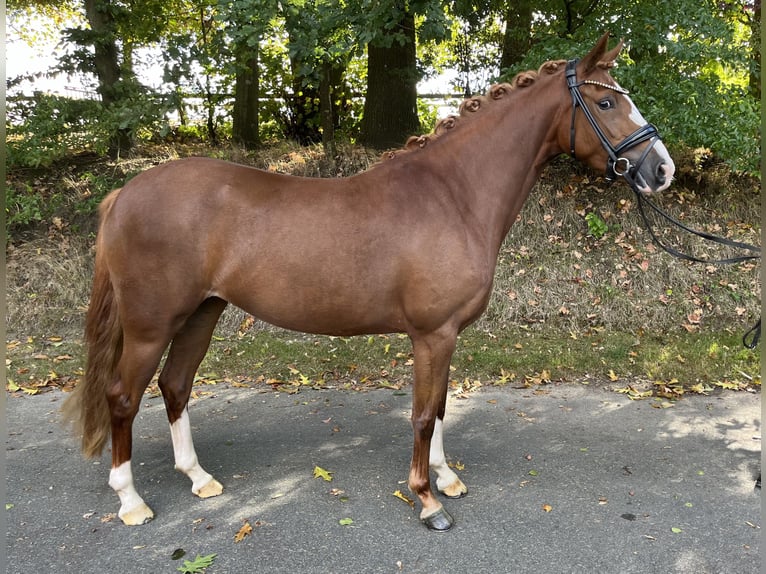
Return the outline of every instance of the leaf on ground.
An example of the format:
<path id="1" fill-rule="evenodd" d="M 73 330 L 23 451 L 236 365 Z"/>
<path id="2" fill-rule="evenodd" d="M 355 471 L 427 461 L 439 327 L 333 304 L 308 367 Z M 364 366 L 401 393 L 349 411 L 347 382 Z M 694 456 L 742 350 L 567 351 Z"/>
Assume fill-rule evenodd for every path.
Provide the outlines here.
<path id="1" fill-rule="evenodd" d="M 184 574 L 202 574 L 206 569 L 212 565 L 217 555 L 214 553 L 205 556 L 197 555 L 193 561 L 185 560 L 183 565 L 176 569 Z"/>
<path id="2" fill-rule="evenodd" d="M 339 524 L 343 526 L 347 526 L 352 524 L 354 523 L 353 519 L 349 518 L 344 518 L 339 520 Z"/>
<path id="3" fill-rule="evenodd" d="M 708 395 L 712 388 L 704 386 L 703 383 L 698 383 L 689 387 L 688 386 L 688 390 L 695 393 L 704 395 Z"/>
<path id="4" fill-rule="evenodd" d="M 625 394 L 632 400 L 639 400 L 647 398 L 653 396 L 653 390 L 641 391 L 637 389 L 632 385 L 627 385 L 629 386 L 623 388 L 615 389 L 616 392 L 620 393 Z"/>
<path id="5" fill-rule="evenodd" d="M 678 534 L 676 533 L 681 533 L 684 531 L 680 528 L 676 527 L 672 527 L 671 530 L 672 532 Z"/>
<path id="6" fill-rule="evenodd" d="M 171 556 L 171 560 L 178 560 L 184 556 L 185 556 L 186 552 L 181 548 L 175 549 Z"/>
<path id="7" fill-rule="evenodd" d="M 668 401 L 662 401 L 658 402 L 651 403 L 651 407 L 661 409 L 665 409 L 674 407 L 676 405 L 672 402 Z"/>
<path id="8" fill-rule="evenodd" d="M 553 508 L 552 506 L 548 504 L 544 504 L 542 507 L 542 510 L 547 513 L 551 512 Z"/>
<path id="9" fill-rule="evenodd" d="M 252 533 L 252 527 L 246 519 L 243 525 L 234 537 L 235 543 L 241 542 L 244 538 Z"/>
<path id="10" fill-rule="evenodd" d="M 393 493 L 393 497 L 394 496 L 405 502 L 412 508 L 414 508 L 415 504 L 415 502 L 399 490 L 397 490 Z"/>
<path id="11" fill-rule="evenodd" d="M 328 471 L 316 465 L 313 472 L 313 478 L 321 478 L 328 482 L 332 481 L 333 477 L 332 478 L 333 471 Z"/>

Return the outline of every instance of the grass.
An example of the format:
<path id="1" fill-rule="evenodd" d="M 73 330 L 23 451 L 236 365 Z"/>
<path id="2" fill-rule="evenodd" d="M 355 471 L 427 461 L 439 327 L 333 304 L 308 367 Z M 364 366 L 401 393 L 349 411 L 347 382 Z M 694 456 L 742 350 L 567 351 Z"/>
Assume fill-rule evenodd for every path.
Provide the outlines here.
<path id="1" fill-rule="evenodd" d="M 614 389 L 649 389 L 659 383 L 706 393 L 723 388 L 739 390 L 760 388 L 758 352 L 743 348 L 738 337 L 732 334 L 679 334 L 672 336 L 642 335 L 597 330 L 577 336 L 518 329 L 495 335 L 470 327 L 460 337 L 452 365 L 450 380 L 453 389 L 464 390 L 490 385 L 528 386 L 572 382 L 605 386 Z M 295 393 L 304 387 L 348 389 L 355 390 L 380 387 L 406 389 L 412 382 L 412 355 L 409 339 L 403 335 L 384 335 L 344 338 L 306 335 L 257 326 L 245 333 L 215 338 L 197 376 L 197 384 L 201 386 L 225 383 L 245 387 L 271 387 L 282 392 Z M 9 341 L 7 354 L 11 389 L 33 393 L 55 386 L 70 388 L 83 373 L 84 355 L 81 339 L 48 336 Z M 154 383 L 149 392 L 158 392 Z"/>
<path id="2" fill-rule="evenodd" d="M 720 267 L 681 262 L 656 249 L 642 226 L 629 190 L 620 185 L 609 186 L 566 160 L 554 162 L 532 193 L 499 253 L 493 295 L 484 317 L 462 334 L 453 363 L 452 382 L 456 389 L 491 384 L 539 384 L 549 381 L 599 382 L 617 388 L 655 385 L 657 381 L 701 389 L 759 387 L 758 354 L 744 349 L 739 338 L 760 316 L 759 262 Z M 93 162 L 9 173 L 9 184 L 25 190 L 30 185 L 53 198 L 56 211 L 42 215 L 43 222 L 8 228 L 7 277 L 8 375 L 16 385 L 29 389 L 72 385 L 83 371 L 82 328 L 90 285 L 96 199 L 148 166 L 184 155 L 214 155 L 264 168 L 307 176 L 338 177 L 366 169 L 376 158 L 365 150 L 348 146 L 337 159 L 329 160 L 320 149 L 281 144 L 252 153 L 240 150 L 166 146 L 120 162 Z M 314 337 L 277 330 L 252 321 L 239 310 L 229 308 L 221 321 L 210 352 L 199 372 L 200 385 L 223 380 L 242 385 L 266 384 L 293 392 L 304 385 L 360 388 L 372 385 L 402 387 L 411 382 L 409 339 L 397 335 L 349 338 Z M 659 201 L 690 226 L 752 243 L 759 243 L 760 199 L 757 181 L 732 176 L 721 166 L 702 167 L 678 157 L 679 181 Z M 662 238 L 684 250 L 720 258 L 728 253 L 661 226 Z"/>

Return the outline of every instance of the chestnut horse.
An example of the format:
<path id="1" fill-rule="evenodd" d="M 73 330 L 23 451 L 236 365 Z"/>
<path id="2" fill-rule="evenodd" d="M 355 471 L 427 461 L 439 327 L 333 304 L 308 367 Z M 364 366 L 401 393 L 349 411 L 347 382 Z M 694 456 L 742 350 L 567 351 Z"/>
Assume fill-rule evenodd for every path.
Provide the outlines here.
<path id="1" fill-rule="evenodd" d="M 223 486 L 200 466 L 192 441 L 187 405 L 195 372 L 206 353 L 216 323 L 228 302 L 273 325 L 301 332 L 342 336 L 406 332 L 415 352 L 412 418 L 414 441 L 408 484 L 423 506 L 419 518 L 431 529 L 447 530 L 454 522 L 430 487 L 429 468 L 435 472 L 437 490 L 450 499 L 463 496 L 468 489 L 446 463 L 442 440 L 449 367 L 458 334 L 482 314 L 489 300 L 499 248 L 547 161 L 567 151 L 586 164 L 626 178 L 640 192 L 658 192 L 669 186 L 675 167 L 658 135 L 608 73 L 623 44 L 608 51 L 606 34 L 582 60 L 549 62 L 462 104 L 460 114 L 442 120 L 432 135 L 410 138 L 407 148 L 393 153 L 364 173 L 341 179 L 311 179 L 278 174 L 212 159 L 192 158 L 169 162 L 138 175 L 102 202 L 93 287 L 86 328 L 88 359 L 85 376 L 63 407 L 78 428 L 85 456 L 98 456 L 111 432 L 112 460 L 109 483 L 121 499 L 120 518 L 128 525 L 143 524 L 154 516 L 134 487 L 131 467 L 132 427 L 143 394 L 169 346 L 159 380 L 169 420 L 176 468 L 192 479 L 192 492 L 202 498 L 220 495 Z"/>

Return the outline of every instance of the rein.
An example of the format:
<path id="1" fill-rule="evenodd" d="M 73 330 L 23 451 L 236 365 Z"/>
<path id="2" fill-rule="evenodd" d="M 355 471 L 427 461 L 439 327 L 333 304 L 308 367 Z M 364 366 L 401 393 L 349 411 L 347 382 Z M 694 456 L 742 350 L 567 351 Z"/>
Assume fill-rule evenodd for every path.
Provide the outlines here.
<path id="1" fill-rule="evenodd" d="M 577 108 L 581 109 L 608 155 L 605 178 L 609 182 L 613 182 L 616 177 L 624 177 L 637 198 L 638 208 L 647 229 L 654 243 L 670 255 L 680 259 L 693 262 L 719 265 L 740 263 L 751 260 L 760 259 L 760 247 L 690 228 L 665 212 L 638 190 L 635 179 L 641 166 L 649 153 L 660 139 L 658 131 L 654 125 L 646 124 L 628 136 L 616 146 L 609 141 L 582 97 L 579 87 L 585 84 L 596 85 L 623 94 L 630 93 L 618 86 L 590 80 L 577 81 L 576 73 L 577 59 L 568 60 L 566 67 L 566 79 L 568 88 L 572 97 L 572 115 L 570 131 L 570 154 L 575 159 L 575 123 Z M 704 259 L 684 253 L 662 242 L 657 235 L 645 212 L 644 205 L 648 205 L 653 211 L 672 224 L 702 239 L 726 246 L 751 252 L 752 254 L 714 260 Z M 761 319 L 743 336 L 743 346 L 753 350 L 759 342 L 761 330 Z M 627 158 L 619 156 L 621 153 L 647 140 L 649 143 L 636 164 L 632 164 Z"/>

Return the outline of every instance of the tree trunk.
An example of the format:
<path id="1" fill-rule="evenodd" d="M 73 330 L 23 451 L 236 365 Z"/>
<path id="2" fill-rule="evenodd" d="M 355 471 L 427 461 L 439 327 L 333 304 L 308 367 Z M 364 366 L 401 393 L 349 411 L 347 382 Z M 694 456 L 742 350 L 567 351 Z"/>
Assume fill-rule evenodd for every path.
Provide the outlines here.
<path id="1" fill-rule="evenodd" d="M 402 146 L 408 137 L 417 132 L 420 127 L 417 110 L 417 79 L 415 32 L 414 16 L 402 6 L 400 19 L 393 31 L 384 30 L 379 38 L 368 45 L 368 65 L 367 90 L 362 121 L 360 140 L 362 144 L 378 149 Z M 391 36 L 397 32 L 404 35 L 404 44 Z"/>
<path id="2" fill-rule="evenodd" d="M 336 154 L 334 128 L 335 123 L 333 111 L 332 94 L 332 64 L 326 60 L 322 65 L 319 92 L 320 111 L 322 135 L 322 143 L 326 154 L 334 161 Z"/>
<path id="3" fill-rule="evenodd" d="M 119 54 L 116 42 L 116 26 L 110 10 L 108 0 L 84 0 L 86 16 L 92 30 L 93 36 L 95 73 L 98 80 L 98 92 L 105 109 L 109 109 L 119 101 L 118 86 L 122 80 L 119 62 Z M 132 147 L 132 138 L 129 130 L 116 128 L 109 140 L 109 155 L 114 158 L 129 151 Z"/>
<path id="4" fill-rule="evenodd" d="M 761 0 L 755 0 L 753 8 L 753 14 L 748 21 L 751 29 L 750 42 L 749 85 L 749 93 L 757 100 L 761 99 L 761 36 Z"/>
<path id="5" fill-rule="evenodd" d="M 233 107 L 233 122 L 232 129 L 234 141 L 248 149 L 253 149 L 259 145 L 259 83 L 257 47 L 247 48 L 247 54 L 240 58 L 236 75 L 235 92 L 235 99 Z"/>
<path id="6" fill-rule="evenodd" d="M 503 40 L 500 67 L 501 71 L 521 61 L 530 48 L 531 40 L 532 7 L 530 0 L 520 0 L 509 4 L 505 19 L 505 29 Z"/>

